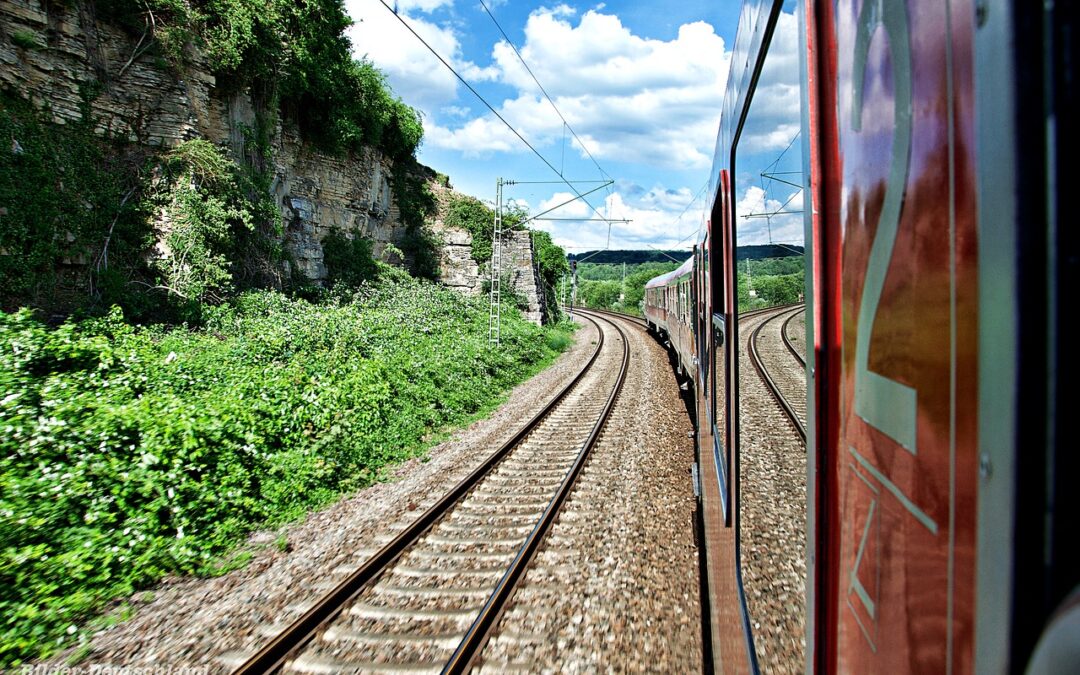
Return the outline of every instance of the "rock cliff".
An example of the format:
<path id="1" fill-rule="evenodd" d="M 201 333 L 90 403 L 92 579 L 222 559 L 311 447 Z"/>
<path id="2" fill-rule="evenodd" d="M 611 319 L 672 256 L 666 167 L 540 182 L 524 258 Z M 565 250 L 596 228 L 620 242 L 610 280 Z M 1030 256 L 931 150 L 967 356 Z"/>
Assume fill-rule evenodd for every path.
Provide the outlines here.
<path id="1" fill-rule="evenodd" d="M 100 135 L 157 148 L 169 148 L 189 139 L 202 138 L 229 149 L 236 159 L 242 158 L 252 130 L 256 127 L 256 105 L 250 91 L 222 93 L 202 54 L 191 49 L 183 73 L 139 50 L 139 38 L 96 18 L 93 2 L 58 3 L 39 0 L 4 0 L 0 5 L 0 86 L 47 110 L 55 123 L 70 124 L 89 112 Z M 374 240 L 374 254 L 382 255 L 388 243 L 400 247 L 405 233 L 389 183 L 395 168 L 391 160 L 373 149 L 338 157 L 319 151 L 301 141 L 297 132 L 277 122 L 270 139 L 274 195 L 282 214 L 287 245 L 301 272 L 318 282 L 326 278 L 321 241 L 330 230 L 358 231 Z"/>
<path id="2" fill-rule="evenodd" d="M 64 3 L 41 0 L 3 0 L 0 4 L 0 87 L 32 102 L 60 125 L 81 122 L 88 114 L 98 135 L 155 149 L 168 149 L 200 137 L 226 149 L 238 161 L 254 155 L 249 145 L 260 120 L 274 120 L 268 142 L 272 193 L 282 215 L 284 242 L 300 272 L 314 281 L 326 280 L 322 241 L 330 231 L 358 232 L 374 241 L 373 254 L 395 264 L 403 262 L 397 255 L 407 234 L 393 189 L 395 162 L 373 147 L 341 156 L 324 153 L 301 139 L 298 131 L 282 123 L 280 115 L 265 110 L 250 90 L 227 91 L 219 86 L 206 58 L 196 49 L 189 49 L 182 70 L 140 48 L 141 38 L 96 16 L 94 1 L 80 0 Z M 472 259 L 470 233 L 447 227 L 442 220 L 449 188 L 428 180 L 440 206 L 431 225 L 440 243 L 440 278 L 445 285 L 470 295 L 482 295 L 490 270 Z M 525 301 L 529 318 L 540 324 L 545 311 L 532 245 L 527 232 L 506 233 L 503 276 L 509 279 L 512 290 Z"/>
<path id="3" fill-rule="evenodd" d="M 472 235 L 466 230 L 449 226 L 445 222 L 444 216 L 448 208 L 452 190 L 433 183 L 430 187 L 436 198 L 437 209 L 432 228 L 440 243 L 440 280 L 444 285 L 468 295 L 480 295 L 485 293 L 490 279 L 490 261 L 479 263 L 472 258 Z M 544 322 L 546 314 L 544 295 L 541 291 L 541 281 L 533 245 L 529 232 L 524 230 L 503 232 L 503 253 L 501 278 L 509 284 L 509 289 L 521 299 L 523 312 L 529 320 L 539 325 Z"/>

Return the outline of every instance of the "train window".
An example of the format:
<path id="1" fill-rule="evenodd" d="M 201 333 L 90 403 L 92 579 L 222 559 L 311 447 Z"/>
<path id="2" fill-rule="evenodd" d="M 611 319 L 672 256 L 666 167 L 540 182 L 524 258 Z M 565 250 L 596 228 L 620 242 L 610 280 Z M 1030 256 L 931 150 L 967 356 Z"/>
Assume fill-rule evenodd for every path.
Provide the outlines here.
<path id="1" fill-rule="evenodd" d="M 798 22 L 795 0 L 784 1 L 775 15 L 765 57 L 756 81 L 745 79 L 750 91 L 731 158 L 734 262 L 736 271 L 735 350 L 739 375 L 731 381 L 738 417 L 733 429 L 739 538 L 742 554 L 740 565 L 759 664 L 764 671 L 801 670 L 806 660 L 801 647 L 786 637 L 791 626 L 802 625 L 805 617 L 805 540 L 800 534 L 806 525 L 806 452 L 758 369 L 764 366 L 795 410 L 806 410 L 806 388 L 804 372 L 782 340 L 786 321 L 797 309 L 748 312 L 800 302 L 804 280 L 803 177 Z M 783 589 L 790 589 L 791 600 L 775 607 L 766 606 Z M 775 546 L 777 533 L 783 533 L 784 546 Z M 788 323 L 785 328 L 794 333 L 798 327 Z M 763 11 L 758 24 L 767 19 Z"/>

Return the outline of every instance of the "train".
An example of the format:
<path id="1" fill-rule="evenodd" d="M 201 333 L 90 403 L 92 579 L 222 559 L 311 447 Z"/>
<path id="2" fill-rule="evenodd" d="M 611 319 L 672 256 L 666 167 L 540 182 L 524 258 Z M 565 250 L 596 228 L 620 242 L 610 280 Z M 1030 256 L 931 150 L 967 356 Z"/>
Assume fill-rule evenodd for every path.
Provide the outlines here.
<path id="1" fill-rule="evenodd" d="M 807 419 L 805 638 L 805 672 L 1075 672 L 1080 665 L 1080 565 L 1074 539 L 1080 514 L 1067 389 L 1078 373 L 1067 325 L 1077 278 L 1077 230 L 1067 226 L 1065 164 L 1076 133 L 1077 10 L 1073 4 L 1011 0 L 743 0 L 730 59 L 700 236 L 684 265 L 647 283 L 643 307 L 647 324 L 665 338 L 691 391 L 696 428 L 697 465 L 712 670 L 756 673 L 755 632 L 742 585 L 740 460 L 755 448 L 740 441 L 739 355 L 747 347 L 739 334 L 737 253 L 740 246 L 778 238 L 801 244 L 805 268 Z"/>

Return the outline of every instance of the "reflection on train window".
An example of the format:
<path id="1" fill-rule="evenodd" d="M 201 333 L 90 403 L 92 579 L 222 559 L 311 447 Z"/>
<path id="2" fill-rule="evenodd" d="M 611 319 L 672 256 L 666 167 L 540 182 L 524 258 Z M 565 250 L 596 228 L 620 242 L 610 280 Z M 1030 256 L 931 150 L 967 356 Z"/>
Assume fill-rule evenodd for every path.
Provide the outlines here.
<path id="1" fill-rule="evenodd" d="M 783 343 L 782 334 L 804 330 L 799 308 L 776 310 L 766 308 L 799 304 L 804 286 L 801 102 L 796 2 L 785 2 L 778 17 L 766 57 L 735 148 L 732 199 L 734 203 L 738 329 L 737 345 L 738 429 L 735 445 L 738 459 L 738 509 L 741 570 L 759 664 L 764 672 L 801 672 L 806 658 L 801 640 L 790 638 L 805 634 L 805 586 L 806 460 L 804 447 L 758 371 L 764 367 L 805 420 L 806 396 L 805 371 Z M 755 365 L 753 346 L 761 359 Z"/>

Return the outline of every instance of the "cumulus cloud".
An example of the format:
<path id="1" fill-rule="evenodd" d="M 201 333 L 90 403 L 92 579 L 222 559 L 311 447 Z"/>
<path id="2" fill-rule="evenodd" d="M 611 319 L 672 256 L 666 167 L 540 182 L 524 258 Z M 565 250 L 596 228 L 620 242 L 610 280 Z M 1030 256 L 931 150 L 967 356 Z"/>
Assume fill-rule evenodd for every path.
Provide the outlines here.
<path id="1" fill-rule="evenodd" d="M 576 12 L 567 5 L 535 10 L 527 20 L 521 53 L 585 146 L 597 158 L 683 168 L 704 168 L 709 165 L 729 58 L 723 39 L 704 21 L 683 25 L 674 39 L 667 41 L 639 37 L 622 24 L 618 17 L 595 9 L 585 12 L 575 23 Z M 534 144 L 547 146 L 562 141 L 563 122 L 540 92 L 508 43 L 500 41 L 493 48 L 489 67 L 473 66 L 469 72 L 474 80 L 488 80 L 509 86 L 516 93 L 497 106 L 501 114 Z M 481 118 L 457 126 L 429 124 L 428 142 L 437 147 L 462 150 L 475 154 L 507 150 L 505 133 L 490 133 L 497 120 Z"/>
<path id="2" fill-rule="evenodd" d="M 801 98 L 798 47 L 798 31 L 797 20 L 794 14 L 780 13 L 768 55 L 760 77 L 748 117 L 742 133 L 737 151 L 742 154 L 784 150 L 798 132 L 801 124 L 800 115 Z"/>
<path id="3" fill-rule="evenodd" d="M 386 74 L 396 94 L 428 114 L 456 101 L 458 93 L 458 81 L 402 23 L 377 0 L 346 0 L 346 10 L 355 23 L 346 31 L 352 42 L 354 57 L 369 59 Z M 441 55 L 462 72 L 475 76 L 483 70 L 462 57 L 461 43 L 453 27 L 430 16 L 432 12 L 452 5 L 454 0 L 397 0 L 397 13 Z"/>
<path id="4" fill-rule="evenodd" d="M 745 189 L 736 204 L 737 245 L 742 246 L 758 244 L 778 243 L 801 244 L 804 238 L 803 225 L 803 218 L 800 212 L 803 206 L 803 191 L 791 188 L 769 192 L 756 185 L 751 185 Z"/>
<path id="5" fill-rule="evenodd" d="M 688 188 L 671 189 L 658 185 L 650 189 L 632 185 L 619 185 L 619 191 L 611 193 L 600 200 L 589 199 L 600 215 L 579 199 L 550 212 L 550 217 L 580 219 L 576 221 L 534 221 L 536 226 L 552 233 L 554 242 L 573 251 L 583 248 L 604 248 L 609 245 L 617 249 L 645 248 L 650 245 L 660 248 L 690 248 L 695 242 L 701 219 L 700 203 Z M 538 213 L 573 199 L 574 195 L 567 191 L 560 191 L 539 202 L 533 213 Z M 589 221 L 585 219 L 600 217 L 630 221 L 607 224 L 601 221 Z"/>

